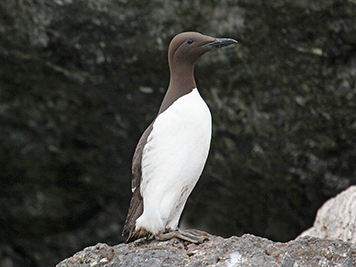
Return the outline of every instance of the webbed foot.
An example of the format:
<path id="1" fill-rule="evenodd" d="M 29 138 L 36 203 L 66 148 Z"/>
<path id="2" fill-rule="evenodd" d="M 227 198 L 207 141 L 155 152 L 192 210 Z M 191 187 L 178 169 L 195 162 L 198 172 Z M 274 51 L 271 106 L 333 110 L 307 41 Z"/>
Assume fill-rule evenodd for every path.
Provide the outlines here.
<path id="1" fill-rule="evenodd" d="M 197 244 L 200 244 L 209 239 L 210 234 L 206 233 L 206 232 L 194 229 L 190 229 L 188 230 L 183 230 L 185 231 L 177 230 L 162 234 L 155 235 L 154 237 L 156 240 L 163 241 L 169 240 L 175 237 L 182 240 Z"/>

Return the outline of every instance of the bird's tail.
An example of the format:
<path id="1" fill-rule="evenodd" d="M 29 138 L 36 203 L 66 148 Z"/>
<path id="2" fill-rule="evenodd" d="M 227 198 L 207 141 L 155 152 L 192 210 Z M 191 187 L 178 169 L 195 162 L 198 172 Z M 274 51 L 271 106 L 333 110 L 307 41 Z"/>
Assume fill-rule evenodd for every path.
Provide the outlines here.
<path id="1" fill-rule="evenodd" d="M 123 236 L 127 234 L 128 234 L 128 238 L 125 242 L 129 242 L 134 240 L 138 238 L 141 234 L 136 231 L 135 232 L 136 224 L 136 220 L 142 215 L 143 211 L 143 199 L 140 193 L 140 189 L 138 186 L 135 190 L 131 199 L 130 205 L 127 217 L 123 228 L 122 235 Z M 139 234 L 138 236 L 136 235 Z"/>

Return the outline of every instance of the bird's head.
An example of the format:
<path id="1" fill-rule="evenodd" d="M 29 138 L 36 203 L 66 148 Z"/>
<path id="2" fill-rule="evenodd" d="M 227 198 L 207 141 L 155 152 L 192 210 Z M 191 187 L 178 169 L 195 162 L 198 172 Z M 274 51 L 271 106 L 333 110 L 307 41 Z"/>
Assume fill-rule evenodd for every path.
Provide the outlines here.
<path id="1" fill-rule="evenodd" d="M 215 38 L 208 36 L 195 32 L 184 32 L 175 36 L 172 40 L 169 47 L 168 56 L 170 66 L 174 65 L 178 65 L 185 64 L 193 66 L 196 61 L 200 56 L 209 51 L 215 48 L 219 48 L 233 44 L 237 43 L 237 41 L 233 39 L 227 38 Z"/>

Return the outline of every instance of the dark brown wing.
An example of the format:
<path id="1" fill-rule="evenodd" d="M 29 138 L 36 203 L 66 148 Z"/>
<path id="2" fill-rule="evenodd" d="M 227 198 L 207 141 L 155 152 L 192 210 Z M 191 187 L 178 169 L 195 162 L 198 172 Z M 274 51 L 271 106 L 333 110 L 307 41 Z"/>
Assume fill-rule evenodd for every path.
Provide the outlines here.
<path id="1" fill-rule="evenodd" d="M 127 241 L 129 241 L 133 235 L 135 228 L 136 224 L 136 220 L 142 215 L 143 211 L 143 200 L 140 191 L 140 186 L 142 177 L 141 164 L 143 150 L 146 143 L 148 137 L 152 130 L 153 121 L 142 135 L 136 147 L 135 152 L 133 157 L 132 168 L 132 182 L 131 186 L 133 191 L 133 195 L 131 200 L 129 209 L 128 213 L 123 229 L 122 235 L 128 234 L 128 238 Z"/>

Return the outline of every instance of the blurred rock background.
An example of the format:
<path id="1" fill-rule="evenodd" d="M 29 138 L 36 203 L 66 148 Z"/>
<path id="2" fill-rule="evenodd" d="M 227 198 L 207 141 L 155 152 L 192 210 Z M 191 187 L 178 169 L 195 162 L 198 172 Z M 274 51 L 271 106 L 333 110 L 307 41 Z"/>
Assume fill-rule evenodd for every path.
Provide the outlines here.
<path id="1" fill-rule="evenodd" d="M 312 225 L 318 208 L 328 199 L 356 182 L 356 2 L 352 0 L 277 1 L 233 0 L 173 0 L 94 0 L 3 0 L 0 4 L 0 266 L 51 266 L 87 246 L 102 242 L 112 245 L 122 242 L 121 231 L 130 200 L 130 165 L 135 146 L 141 134 L 155 116 L 168 84 L 169 74 L 166 56 L 170 40 L 177 33 L 191 29 L 215 37 L 229 37 L 239 40 L 238 45 L 204 55 L 197 64 L 195 74 L 199 88 L 213 115 L 213 138 L 210 155 L 204 173 L 188 201 L 181 222 L 182 227 L 198 228 L 225 237 L 250 233 L 278 241 L 290 240 Z"/>

